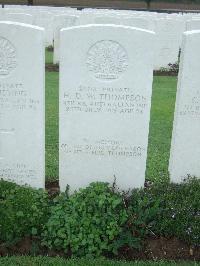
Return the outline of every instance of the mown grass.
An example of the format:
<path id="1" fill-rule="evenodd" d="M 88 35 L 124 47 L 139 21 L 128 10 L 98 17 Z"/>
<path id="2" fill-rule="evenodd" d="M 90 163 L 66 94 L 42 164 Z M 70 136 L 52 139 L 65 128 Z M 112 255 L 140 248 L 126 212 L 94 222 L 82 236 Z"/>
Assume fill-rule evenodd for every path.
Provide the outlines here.
<path id="1" fill-rule="evenodd" d="M 49 51 L 46 49 L 45 54 L 45 58 L 46 56 L 45 60 L 47 64 L 52 63 L 53 63 L 53 52 Z"/>
<path id="2" fill-rule="evenodd" d="M 104 260 L 103 259 L 97 260 L 76 259 L 66 260 L 62 258 L 58 258 L 42 257 L 38 256 L 40 257 L 8 257 L 0 258 L 0 265 L 3 266 L 17 266 L 15 265 L 25 266 L 29 265 L 30 266 L 65 266 L 63 265 L 70 266 L 196 266 L 200 265 L 200 263 L 190 262 L 177 262 L 179 263 L 173 262 L 160 261 L 158 262 L 132 262 Z"/>
<path id="3" fill-rule="evenodd" d="M 46 179 L 49 180 L 53 180 L 58 179 L 58 148 L 59 150 L 58 141 L 58 108 L 59 110 L 58 103 L 58 84 L 59 74 L 56 72 L 46 72 Z"/>
<path id="4" fill-rule="evenodd" d="M 148 154 L 147 162 L 146 179 L 151 180 L 159 180 L 168 178 L 168 165 L 169 157 L 171 142 L 171 137 L 173 124 L 174 110 L 176 93 L 177 79 L 176 77 L 154 77 L 153 88 L 152 102 L 150 124 Z"/>
<path id="5" fill-rule="evenodd" d="M 151 117 L 150 124 L 149 141 L 147 165 L 146 179 L 151 180 L 155 180 L 168 179 L 168 164 L 171 141 L 171 137 L 173 122 L 175 99 L 176 93 L 177 77 L 160 77 L 156 76 L 154 78 L 152 100 Z M 53 180 L 58 179 L 58 82 L 59 74 L 55 72 L 46 72 L 46 176 L 48 180 Z M 50 57 L 51 52 L 46 52 L 47 58 L 48 62 Z"/>

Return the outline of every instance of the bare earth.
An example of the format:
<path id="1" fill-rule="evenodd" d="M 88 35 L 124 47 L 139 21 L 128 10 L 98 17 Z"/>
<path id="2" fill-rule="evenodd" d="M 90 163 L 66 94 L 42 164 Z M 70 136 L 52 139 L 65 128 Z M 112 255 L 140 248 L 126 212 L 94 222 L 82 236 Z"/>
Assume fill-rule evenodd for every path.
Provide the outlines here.
<path id="1" fill-rule="evenodd" d="M 131 0 L 33 0 L 33 4 L 36 5 L 45 5 L 64 6 L 85 7 L 106 7 L 124 9 L 146 9 L 147 7 L 146 2 L 142 0 L 135 1 Z M 154 10 L 163 10 L 161 9 L 170 10 L 181 10 L 179 11 L 188 10 L 199 10 L 200 12 L 200 4 L 184 4 L 176 3 L 156 2 L 152 1 L 151 5 L 151 9 Z M 29 0 L 4 0 L 0 2 L 2 3 L 0 4 L 27 4 Z"/>

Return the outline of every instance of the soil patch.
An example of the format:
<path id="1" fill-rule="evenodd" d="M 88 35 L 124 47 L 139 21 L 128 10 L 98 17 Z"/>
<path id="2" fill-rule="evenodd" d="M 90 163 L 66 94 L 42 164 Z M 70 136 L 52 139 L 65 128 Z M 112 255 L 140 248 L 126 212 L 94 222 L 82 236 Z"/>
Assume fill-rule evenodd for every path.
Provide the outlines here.
<path id="1" fill-rule="evenodd" d="M 60 191 L 59 185 L 59 181 L 57 180 L 55 181 L 49 181 L 45 183 L 45 187 L 47 191 L 49 196 L 52 198 L 58 195 Z"/>
<path id="2" fill-rule="evenodd" d="M 147 6 L 146 1 L 142 0 L 133 0 L 135 1 L 127 0 L 75 0 L 34 0 L 33 3 L 35 5 L 46 5 L 63 6 L 80 7 L 78 8 L 90 7 L 109 8 L 130 9 L 138 9 L 147 10 Z M 164 1 L 157 1 L 151 0 L 150 10 L 165 10 L 172 11 L 193 10 L 200 10 L 200 5 L 197 3 L 190 3 L 188 0 L 188 3 L 173 3 L 171 0 L 170 2 Z"/>
<path id="3" fill-rule="evenodd" d="M 191 247 L 185 243 L 181 241 L 176 238 L 166 239 L 168 238 L 159 237 L 157 238 L 149 238 L 145 240 L 144 247 L 140 250 L 130 248 L 126 246 L 120 249 L 117 256 L 106 254 L 104 255 L 109 259 L 115 259 L 132 261 L 133 260 L 172 260 L 179 261 L 181 260 L 200 261 L 200 247 Z M 67 254 L 61 251 L 51 250 L 40 246 L 40 242 L 38 238 L 33 238 L 27 237 L 13 245 L 8 247 L 0 243 L 0 256 L 26 255 L 37 255 L 54 257 L 57 256 L 68 258 L 72 257 L 71 256 L 71 251 Z"/>
<path id="4" fill-rule="evenodd" d="M 166 71 L 154 70 L 154 76 L 178 76 L 178 73 L 173 71 Z"/>
<path id="5" fill-rule="evenodd" d="M 193 260 L 200 261 L 200 248 L 198 247 L 191 247 L 185 243 L 181 241 L 176 238 L 171 238 L 169 239 L 161 237 L 156 237 L 158 238 L 149 238 L 145 240 L 144 247 L 143 249 L 139 251 L 134 249 L 130 249 L 129 247 L 125 247 L 122 249 L 120 249 L 118 258 L 120 259 L 133 260 L 137 259 L 142 260 L 177 260 L 175 261 L 184 260 Z"/>
<path id="6" fill-rule="evenodd" d="M 45 64 L 45 70 L 48 72 L 59 72 L 59 65 L 57 64 L 47 63 L 49 64 Z"/>

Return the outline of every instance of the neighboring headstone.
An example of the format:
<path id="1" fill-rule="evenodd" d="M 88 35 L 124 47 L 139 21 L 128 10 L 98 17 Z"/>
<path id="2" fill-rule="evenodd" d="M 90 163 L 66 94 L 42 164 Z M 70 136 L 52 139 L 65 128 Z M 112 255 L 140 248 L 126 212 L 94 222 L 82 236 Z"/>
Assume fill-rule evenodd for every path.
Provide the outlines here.
<path id="1" fill-rule="evenodd" d="M 184 32 L 179 74 L 178 83 L 178 87 L 176 99 L 176 104 L 174 122 L 172 140 L 171 146 L 169 170 L 172 183 L 173 182 L 180 182 L 189 175 L 200 177 L 200 106 L 200 77 L 199 73 L 200 69 L 200 31 Z"/>
<path id="2" fill-rule="evenodd" d="M 200 19 L 194 19 L 186 21 L 186 30 L 189 31 L 196 30 L 200 30 Z"/>
<path id="3" fill-rule="evenodd" d="M 128 25 L 128 26 L 140 28 L 148 30 L 153 30 L 154 32 L 155 28 L 155 24 L 153 20 L 151 19 L 146 18 L 142 17 L 126 16 L 124 16 L 126 15 L 122 16 L 121 23 L 123 25 Z"/>
<path id="4" fill-rule="evenodd" d="M 40 28 L 18 23 L 6 22 L 0 22 L 0 159 L 0 178 L 7 180 L 11 180 L 19 184 L 27 184 L 33 187 L 40 188 L 44 188 L 45 178 L 45 121 L 44 117 L 45 107 L 44 68 L 44 31 Z"/>
<path id="5" fill-rule="evenodd" d="M 93 181 L 106 181 L 112 183 L 115 177 L 118 186 L 122 189 L 140 187 L 144 186 L 148 140 L 153 72 L 154 32 L 124 26 L 106 25 L 87 25 L 61 30 L 60 79 L 60 135 L 59 140 L 60 144 L 60 187 L 63 192 L 69 183 L 71 191 L 86 186 Z"/>
<path id="6" fill-rule="evenodd" d="M 153 20 L 148 19 L 143 17 L 129 16 L 127 14 L 119 13 L 113 13 L 109 14 L 109 12 L 107 13 L 102 13 L 98 11 L 94 12 L 82 12 L 82 14 L 80 17 L 80 25 L 91 24 L 107 24 L 122 25 L 140 28 L 147 30 L 154 30 L 155 26 Z"/>
<path id="7" fill-rule="evenodd" d="M 154 68 L 157 70 L 164 67 L 165 68 L 169 68 L 168 64 L 170 63 L 173 64 L 177 62 L 182 39 L 182 35 L 184 28 L 184 24 L 181 20 L 167 19 L 163 19 L 158 19 L 156 22 L 156 51 Z"/>
<path id="8" fill-rule="evenodd" d="M 65 15 L 58 15 L 54 16 L 54 24 L 53 22 L 54 28 L 54 50 L 53 63 L 55 64 L 59 63 L 59 59 L 60 43 L 60 30 L 63 28 L 65 28 L 78 25 L 78 21 L 79 17 L 74 15 L 69 15 L 63 14 Z"/>
<path id="9" fill-rule="evenodd" d="M 9 13 L 4 15 L 4 20 L 9 21 L 17 22 L 22 23 L 29 24 L 33 24 L 33 16 L 29 14 L 21 13 Z"/>
<path id="10" fill-rule="evenodd" d="M 33 24 L 37 26 L 41 27 L 45 29 L 45 45 L 46 47 L 51 46 L 53 46 L 53 14 L 47 11 L 40 11 L 35 10 L 32 14 L 34 14 L 34 22 Z"/>

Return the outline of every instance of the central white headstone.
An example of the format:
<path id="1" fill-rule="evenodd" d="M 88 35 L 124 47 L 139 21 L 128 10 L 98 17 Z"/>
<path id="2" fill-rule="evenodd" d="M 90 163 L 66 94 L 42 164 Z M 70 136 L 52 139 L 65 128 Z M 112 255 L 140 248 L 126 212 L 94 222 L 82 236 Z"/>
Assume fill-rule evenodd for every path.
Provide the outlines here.
<path id="1" fill-rule="evenodd" d="M 12 22 L 0 22 L 0 179 L 10 180 L 20 184 L 27 184 L 33 187 L 40 188 L 44 188 L 45 176 L 45 162 L 44 158 L 45 150 L 45 138 L 44 129 L 45 125 L 44 112 L 44 57 L 44 31 L 40 28 L 28 25 Z"/>
<path id="2" fill-rule="evenodd" d="M 106 25 L 88 25 L 61 30 L 60 84 L 60 187 L 63 192 L 69 183 L 71 191 L 86 186 L 93 181 L 103 181 L 112 183 L 115 178 L 118 186 L 122 189 L 144 186 L 148 140 L 153 71 L 153 60 L 154 32 L 124 26 Z"/>

